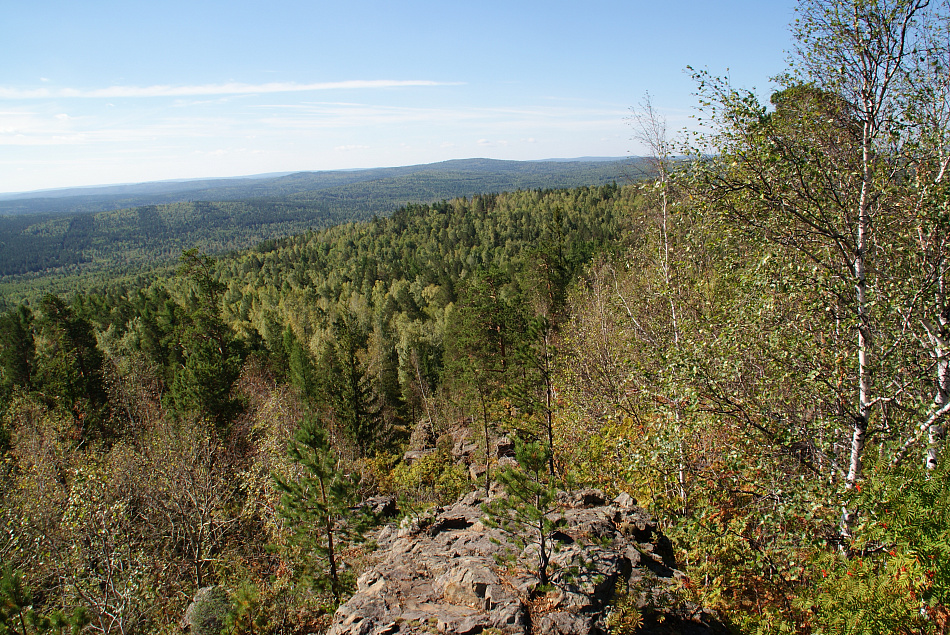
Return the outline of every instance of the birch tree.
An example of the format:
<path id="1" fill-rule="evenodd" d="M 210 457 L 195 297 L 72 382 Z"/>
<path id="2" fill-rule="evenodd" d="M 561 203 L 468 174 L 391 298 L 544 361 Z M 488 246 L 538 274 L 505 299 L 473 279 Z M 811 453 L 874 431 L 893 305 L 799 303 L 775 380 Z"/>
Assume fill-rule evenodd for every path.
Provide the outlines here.
<path id="1" fill-rule="evenodd" d="M 936 13 L 929 0 L 807 0 L 801 3 L 793 32 L 796 43 L 789 72 L 780 79 L 784 89 L 774 96 L 772 113 L 751 92 L 735 91 L 725 82 L 700 75 L 700 91 L 720 128 L 712 141 L 720 156 L 702 165 L 699 191 L 731 227 L 772 245 L 779 257 L 786 258 L 788 275 L 801 277 L 814 287 L 812 302 L 825 306 L 822 331 L 841 347 L 837 371 L 814 378 L 832 389 L 838 403 L 828 409 L 838 421 L 827 428 L 848 427 L 846 448 L 830 444 L 823 449 L 834 468 L 833 478 L 851 491 L 864 477 L 866 446 L 872 433 L 884 441 L 907 430 L 913 418 L 927 431 L 945 414 L 940 404 L 928 414 L 913 406 L 924 389 L 919 376 L 907 371 L 921 352 L 910 325 L 919 321 L 920 298 L 936 295 L 942 256 L 925 261 L 910 240 L 918 220 L 906 206 L 909 179 L 928 153 L 924 130 L 913 117 L 928 89 L 936 88 L 919 68 L 919 60 L 931 58 L 937 50 L 931 45 Z M 841 538 L 848 543 L 855 520 L 855 510 L 844 507 L 841 520 Z"/>
<path id="2" fill-rule="evenodd" d="M 892 461 L 896 465 L 902 461 L 926 432 L 928 440 L 925 456 L 925 466 L 929 472 L 935 471 L 945 435 L 944 420 L 950 407 L 950 351 L 947 344 L 950 339 L 950 306 L 947 295 L 947 265 L 950 252 L 950 220 L 947 201 L 950 196 L 947 173 L 950 165 L 950 46 L 950 21 L 931 23 L 920 41 L 921 54 L 916 57 L 913 72 L 917 79 L 915 96 L 907 116 L 917 132 L 914 142 L 915 153 L 905 206 L 914 213 L 915 223 L 912 234 L 920 267 L 929 277 L 930 286 L 921 293 L 920 314 L 916 322 L 909 316 L 908 324 L 918 327 L 918 338 L 931 357 L 934 382 L 932 407 L 928 415 L 902 445 Z"/>
<path id="3" fill-rule="evenodd" d="M 658 263 L 662 274 L 665 287 L 665 294 L 668 298 L 674 343 L 678 343 L 679 339 L 677 309 L 672 290 L 673 286 L 671 258 L 672 246 L 670 220 L 671 199 L 675 199 L 672 175 L 675 143 L 668 137 L 666 119 L 654 108 L 650 94 L 646 93 L 638 108 L 634 109 L 630 119 L 634 129 L 634 140 L 638 141 L 649 153 L 644 158 L 654 178 L 650 185 L 655 195 L 657 209 L 659 216 L 656 221 L 660 234 Z"/>

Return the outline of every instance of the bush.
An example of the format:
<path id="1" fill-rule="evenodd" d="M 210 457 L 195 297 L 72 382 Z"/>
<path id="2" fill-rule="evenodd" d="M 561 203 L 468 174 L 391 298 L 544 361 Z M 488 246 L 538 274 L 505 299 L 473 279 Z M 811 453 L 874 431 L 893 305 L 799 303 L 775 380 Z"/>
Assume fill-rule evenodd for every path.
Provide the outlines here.
<path id="1" fill-rule="evenodd" d="M 446 504 L 454 501 L 471 488 L 465 466 L 454 464 L 449 454 L 443 450 L 437 450 L 429 454 L 419 458 L 410 464 L 398 463 L 390 474 L 389 483 L 393 494 L 402 494 L 410 498 L 412 502 L 422 503 Z"/>
<path id="2" fill-rule="evenodd" d="M 184 622 L 189 626 L 189 632 L 193 635 L 219 635 L 224 625 L 226 617 L 231 609 L 231 604 L 227 593 L 221 586 L 210 586 L 199 589 L 185 613 Z"/>

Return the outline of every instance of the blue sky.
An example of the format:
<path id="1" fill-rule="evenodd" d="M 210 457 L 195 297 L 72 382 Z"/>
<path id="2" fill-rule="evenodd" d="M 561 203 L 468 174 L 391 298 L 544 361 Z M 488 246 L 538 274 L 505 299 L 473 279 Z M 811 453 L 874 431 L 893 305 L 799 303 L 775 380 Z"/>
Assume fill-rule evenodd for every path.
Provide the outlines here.
<path id="1" fill-rule="evenodd" d="M 688 65 L 731 77 L 732 84 L 769 94 L 771 77 L 783 70 L 789 45 L 788 24 L 794 19 L 793 0 L 671 1 L 641 0 L 429 2 L 250 0 L 33 0 L 5 3 L 0 24 L 0 192 L 182 178 L 233 176 L 273 172 L 406 165 L 469 157 L 525 160 L 564 157 L 637 155 L 627 117 L 647 90 L 672 132 L 689 125 L 696 105 Z"/>

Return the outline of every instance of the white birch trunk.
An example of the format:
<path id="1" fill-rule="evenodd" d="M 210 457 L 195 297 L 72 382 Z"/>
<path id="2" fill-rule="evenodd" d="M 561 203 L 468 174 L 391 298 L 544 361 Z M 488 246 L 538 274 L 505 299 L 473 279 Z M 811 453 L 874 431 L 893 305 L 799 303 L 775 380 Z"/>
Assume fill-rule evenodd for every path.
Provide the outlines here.
<path id="1" fill-rule="evenodd" d="M 946 406 L 950 397 L 950 353 L 947 349 L 943 335 L 947 330 L 946 305 L 944 267 L 941 267 L 936 296 L 936 311 L 938 318 L 938 332 L 929 332 L 933 348 L 932 353 L 936 360 L 936 376 L 937 384 L 934 399 L 934 410 L 939 412 Z M 944 445 L 945 433 L 945 428 L 940 420 L 935 420 L 928 428 L 928 444 L 925 460 L 925 466 L 928 471 L 934 471 L 938 465 L 939 455 Z"/>
<path id="2" fill-rule="evenodd" d="M 853 273 L 855 280 L 855 306 L 857 318 L 858 392 L 857 412 L 853 423 L 848 472 L 846 479 L 846 489 L 853 489 L 861 477 L 862 467 L 862 457 L 866 441 L 871 412 L 871 380 L 869 366 L 870 362 L 867 305 L 867 279 L 866 260 L 871 222 L 868 198 L 872 175 L 870 165 L 875 103 L 866 97 L 865 110 L 866 115 L 862 140 L 862 180 L 857 212 L 856 250 L 853 266 Z M 850 540 L 856 516 L 856 511 L 845 507 L 842 512 L 840 532 L 846 544 Z"/>

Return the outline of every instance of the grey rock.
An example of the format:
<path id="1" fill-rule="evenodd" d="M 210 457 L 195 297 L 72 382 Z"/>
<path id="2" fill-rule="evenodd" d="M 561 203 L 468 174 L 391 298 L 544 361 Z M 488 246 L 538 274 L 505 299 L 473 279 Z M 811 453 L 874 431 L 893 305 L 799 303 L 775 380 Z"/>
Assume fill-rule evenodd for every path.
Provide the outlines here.
<path id="1" fill-rule="evenodd" d="M 644 635 L 673 632 L 707 635 L 725 632 L 710 614 L 695 606 L 678 605 L 671 591 L 679 574 L 654 521 L 627 496 L 606 504 L 603 494 L 594 489 L 563 494 L 558 514 L 566 523 L 552 539 L 557 546 L 549 568 L 551 586 L 540 597 L 538 579 L 532 573 L 537 561 L 537 546 L 516 550 L 505 533 L 483 524 L 481 506 L 486 499 L 483 491 L 468 493 L 454 505 L 404 519 L 400 526 L 382 530 L 376 543 L 382 546 L 368 569 L 357 580 L 357 593 L 338 609 L 327 635 L 399 635 L 428 633 L 477 634 L 491 628 L 507 635 L 538 633 L 589 635 L 605 633 L 604 619 L 615 590 L 629 581 L 639 594 L 645 616 L 657 615 L 657 628 L 641 630 Z M 500 566 L 495 559 L 511 552 L 516 559 Z M 489 497 L 501 495 L 496 488 Z"/>
<path id="2" fill-rule="evenodd" d="M 500 587 L 502 581 L 479 557 L 464 557 L 454 560 L 456 565 L 434 580 L 434 589 L 441 590 L 443 600 L 456 605 L 465 605 L 475 608 L 484 608 L 491 603 L 492 598 L 488 594 L 489 588 Z"/>
<path id="3" fill-rule="evenodd" d="M 515 457 L 515 446 L 513 441 L 509 437 L 505 436 L 496 441 L 495 446 L 495 457 L 499 459 L 505 457 Z"/>
<path id="4" fill-rule="evenodd" d="M 627 493 L 623 492 L 616 497 L 611 503 L 621 511 L 627 511 L 631 510 L 637 506 L 637 501 Z"/>
<path id="5" fill-rule="evenodd" d="M 453 458 L 460 462 L 469 462 L 478 449 L 477 445 L 472 437 L 470 430 L 464 428 L 452 436 L 455 440 L 453 445 L 452 454 Z"/>
<path id="6" fill-rule="evenodd" d="M 595 616 L 588 614 L 557 611 L 542 615 L 539 619 L 537 632 L 549 635 L 574 635 L 580 633 L 596 633 L 603 632 L 595 626 Z"/>
<path id="7" fill-rule="evenodd" d="M 393 496 L 377 496 L 369 498 L 358 506 L 366 510 L 377 519 L 389 518 L 395 516 L 398 512 L 396 498 Z"/>
<path id="8" fill-rule="evenodd" d="M 469 466 L 469 476 L 471 481 L 476 481 L 482 477 L 486 472 L 486 465 L 483 463 L 471 463 Z"/>
<path id="9" fill-rule="evenodd" d="M 474 521 L 463 514 L 458 515 L 444 515 L 434 520 L 427 530 L 429 536 L 434 537 L 444 531 L 466 529 L 472 525 Z"/>
<path id="10" fill-rule="evenodd" d="M 485 501 L 484 490 L 480 489 L 478 490 L 472 491 L 462 497 L 457 505 L 468 507 L 478 507 Z"/>
<path id="11" fill-rule="evenodd" d="M 404 453 L 403 458 L 404 462 L 410 465 L 418 460 L 436 452 L 435 448 L 427 448 L 429 449 L 415 450 L 411 450 Z"/>
<path id="12" fill-rule="evenodd" d="M 603 492 L 598 489 L 589 488 L 568 492 L 560 492 L 558 497 L 559 501 L 563 506 L 574 509 L 579 508 L 599 507 L 604 505 L 606 500 Z"/>
<path id="13" fill-rule="evenodd" d="M 513 468 L 517 468 L 518 464 L 516 460 L 512 457 L 505 456 L 498 459 L 497 464 L 497 469 Z"/>

